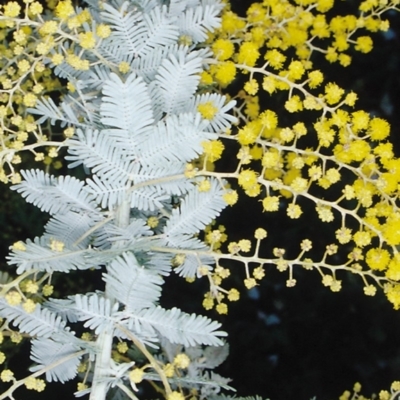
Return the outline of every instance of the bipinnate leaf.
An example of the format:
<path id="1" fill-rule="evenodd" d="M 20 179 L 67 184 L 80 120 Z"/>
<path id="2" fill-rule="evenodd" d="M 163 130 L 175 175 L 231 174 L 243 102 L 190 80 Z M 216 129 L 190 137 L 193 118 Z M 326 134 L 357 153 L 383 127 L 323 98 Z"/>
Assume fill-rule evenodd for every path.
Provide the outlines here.
<path id="1" fill-rule="evenodd" d="M 139 265 L 135 257 L 132 253 L 126 253 L 111 262 L 107 267 L 107 273 L 103 274 L 103 278 L 107 285 L 108 293 L 126 306 L 128 310 L 139 310 L 154 306 L 158 301 L 161 294 L 161 287 L 164 282 L 161 276 L 148 269 Z"/>

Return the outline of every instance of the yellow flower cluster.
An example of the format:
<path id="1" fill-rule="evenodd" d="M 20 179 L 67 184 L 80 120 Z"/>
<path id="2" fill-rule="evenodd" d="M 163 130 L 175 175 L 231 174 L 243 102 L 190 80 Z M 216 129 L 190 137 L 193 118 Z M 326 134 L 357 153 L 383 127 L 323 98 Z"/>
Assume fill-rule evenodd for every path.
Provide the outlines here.
<path id="1" fill-rule="evenodd" d="M 144 371 L 140 368 L 136 368 L 131 371 L 130 371 L 128 376 L 129 376 L 130 381 L 134 383 L 135 384 L 142 382 L 144 374 Z"/>
<path id="2" fill-rule="evenodd" d="M 187 354 L 183 353 L 181 353 L 176 355 L 173 361 L 173 365 L 181 369 L 187 369 L 190 363 L 190 359 Z"/>
<path id="3" fill-rule="evenodd" d="M 201 143 L 202 146 L 204 151 L 204 155 L 206 156 L 208 161 L 213 162 L 214 162 L 221 158 L 224 148 L 224 147 L 223 143 L 219 140 L 212 140 L 210 141 L 206 141 Z"/>
<path id="4" fill-rule="evenodd" d="M 205 242 L 210 245 L 211 248 L 215 250 L 219 249 L 221 246 L 221 244 L 227 241 L 227 234 L 225 233 L 226 229 L 223 225 L 221 225 L 216 229 L 213 230 L 211 225 L 210 225 L 205 228 L 204 233 L 205 231 Z"/>
<path id="5" fill-rule="evenodd" d="M 24 383 L 25 387 L 29 390 L 36 390 L 34 391 L 41 392 L 45 390 L 46 384 L 44 380 L 31 377 L 27 377 L 29 378 L 26 378 Z"/>
<path id="6" fill-rule="evenodd" d="M 338 400 L 349 400 L 353 399 L 364 400 L 374 400 L 372 399 L 381 400 L 394 400 L 397 396 L 400 390 L 400 381 L 394 381 L 391 385 L 389 390 L 381 390 L 378 394 L 374 394 L 370 397 L 364 397 L 361 393 L 362 387 L 360 383 L 356 382 L 353 387 L 353 391 L 345 390 Z"/>
<path id="7" fill-rule="evenodd" d="M 72 0 L 63 0 L 56 3 L 54 9 L 54 19 L 43 18 L 44 9 L 40 1 L 24 1 L 27 7 L 23 8 L 17 1 L 7 1 L 0 10 L 0 37 L 2 41 L 0 48 L 3 57 L 0 60 L 0 69 L 5 71 L 0 77 L 0 108 L 2 147 L 2 154 L 0 168 L 0 182 L 18 183 L 21 178 L 16 169 L 16 165 L 20 162 L 21 158 L 15 155 L 16 152 L 29 151 L 37 162 L 42 161 L 56 168 L 60 166 L 60 162 L 43 156 L 42 152 L 37 153 L 36 148 L 55 144 L 52 140 L 53 133 L 51 129 L 45 134 L 38 128 L 32 115 L 28 115 L 28 109 L 36 106 L 39 96 L 57 90 L 62 94 L 64 91 L 58 79 L 51 75 L 50 70 L 44 67 L 49 61 L 54 65 L 60 65 L 64 62 L 79 70 L 87 70 L 90 64 L 85 53 L 94 49 L 99 42 L 111 34 L 111 28 L 105 24 L 91 25 L 92 17 L 88 9 L 75 9 Z"/>
<path id="8" fill-rule="evenodd" d="M 226 300 L 233 302 L 239 300 L 240 295 L 238 290 L 234 288 L 229 290 L 223 289 L 221 285 L 223 280 L 230 276 L 230 270 L 219 265 L 217 265 L 212 273 L 209 268 L 205 266 L 199 268 L 199 274 L 208 276 L 210 283 L 210 291 L 205 294 L 203 302 L 203 306 L 207 311 L 215 307 L 215 310 L 220 314 L 228 314 L 228 307 Z M 208 232 L 213 234 L 215 231 Z"/>
<path id="9" fill-rule="evenodd" d="M 328 244 L 321 263 L 302 256 L 310 247 L 303 240 L 299 257 L 289 262 L 280 254 L 274 262 L 280 271 L 289 271 L 287 286 L 292 287 L 297 283 L 292 274 L 296 262 L 307 269 L 317 268 L 323 276 L 323 284 L 335 292 L 341 290 L 341 282 L 335 278 L 335 265 L 327 263 L 327 259 L 341 250 L 347 251 L 348 260 L 344 268 L 358 273 L 364 281 L 364 294 L 374 296 L 378 287 L 382 287 L 395 308 L 400 308 L 400 257 L 397 249 L 400 244 L 398 197 L 400 192 L 400 160 L 394 156 L 393 146 L 389 141 L 390 127 L 387 121 L 356 108 L 357 96 L 354 92 L 348 92 L 334 81 L 327 81 L 323 73 L 314 66 L 313 53 L 321 53 L 328 62 L 341 64 L 344 68 L 351 63 L 351 52 L 369 53 L 374 45 L 370 33 L 388 30 L 389 24 L 384 17 L 384 11 L 398 7 L 398 1 L 377 1 L 367 0 L 359 4 L 360 14 L 333 16 L 328 12 L 334 5 L 333 0 L 310 0 L 292 3 L 288 1 L 269 0 L 253 4 L 248 8 L 245 19 L 240 17 L 226 7 L 223 13 L 221 27 L 209 40 L 215 59 L 201 77 L 205 85 L 216 85 L 223 89 L 240 76 L 244 77 L 243 88 L 236 95 L 239 124 L 229 135 L 221 134 L 221 148 L 228 141 L 235 140 L 239 146 L 235 173 L 213 172 L 228 180 L 235 178 L 240 190 L 227 192 L 223 197 L 229 205 L 236 203 L 240 192 L 259 200 L 260 210 L 266 212 L 285 212 L 288 218 L 301 221 L 305 213 L 305 201 L 312 202 L 316 217 L 324 224 L 342 224 L 335 231 L 336 243 Z M 246 270 L 245 284 L 247 288 L 255 287 L 257 277 L 249 275 L 248 266 L 251 241 L 242 240 L 225 245 L 231 258 L 244 263 Z M 263 111 L 261 99 L 279 93 L 283 101 L 278 107 L 291 118 L 280 117 L 271 105 Z M 214 118 L 213 104 L 205 104 L 198 108 L 204 118 Z M 204 300 L 205 308 L 212 308 L 216 297 L 210 292 Z M 220 158 L 220 152 L 209 143 L 205 153 Z M 208 244 L 216 242 L 217 237 L 208 232 Z M 307 123 L 300 120 L 304 110 L 308 113 Z M 293 120 L 297 120 L 291 125 L 282 125 L 283 120 Z M 327 268 L 331 273 L 323 272 Z"/>
<path id="10" fill-rule="evenodd" d="M 263 57 L 271 67 L 280 71 L 279 75 L 293 81 L 299 80 L 312 65 L 309 60 L 313 52 L 322 52 L 329 62 L 337 62 L 346 68 L 351 62 L 351 57 L 348 53 L 352 49 L 364 53 L 370 52 L 373 46 L 372 38 L 366 33 L 380 31 L 386 31 L 390 28 L 388 20 L 382 18 L 382 12 L 392 6 L 386 2 L 374 2 L 366 8 L 363 1 L 360 6 L 361 16 L 350 15 L 336 16 L 329 20 L 326 14 L 333 6 L 333 0 L 316 0 L 299 3 L 295 6 L 288 1 L 269 0 L 261 3 L 254 3 L 247 10 L 246 18 L 241 18 L 227 7 L 223 13 L 221 28 L 213 38 L 211 47 L 218 64 L 211 67 L 210 72 L 216 83 L 224 87 L 236 78 L 236 68 L 240 69 L 243 64 L 249 67 L 255 66 L 256 62 Z M 290 62 L 287 69 L 283 69 L 287 57 L 282 52 L 292 48 L 298 59 Z M 329 39 L 329 43 L 325 49 L 313 45 L 313 40 Z M 310 78 L 311 87 L 316 87 L 320 82 L 320 77 L 316 81 Z M 255 94 L 256 89 L 252 88 L 248 93 Z M 360 35 L 359 30 L 364 32 Z"/>

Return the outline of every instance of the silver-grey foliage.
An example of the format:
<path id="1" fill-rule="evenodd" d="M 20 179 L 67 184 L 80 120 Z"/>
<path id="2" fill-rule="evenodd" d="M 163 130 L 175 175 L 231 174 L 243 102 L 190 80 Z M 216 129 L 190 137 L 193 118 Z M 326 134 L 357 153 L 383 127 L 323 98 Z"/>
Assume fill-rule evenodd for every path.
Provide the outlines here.
<path id="1" fill-rule="evenodd" d="M 96 52 L 85 51 L 85 56 L 93 65 L 88 71 L 77 71 L 65 62 L 56 67 L 49 62 L 58 76 L 67 79 L 74 84 L 76 91 L 64 97 L 58 106 L 52 99 L 41 99 L 33 112 L 40 123 L 48 122 L 76 128 L 74 136 L 66 141 L 68 152 L 66 159 L 72 169 L 83 165 L 90 175 L 81 180 L 73 176 L 52 176 L 40 170 L 22 171 L 23 181 L 12 187 L 28 201 L 51 215 L 42 237 L 26 241 L 24 250 L 13 249 L 8 258 L 9 265 L 16 266 L 18 275 L 28 271 L 43 273 L 67 273 L 72 270 L 102 269 L 106 290 L 93 293 L 76 294 L 65 299 L 53 299 L 36 306 L 34 313 L 28 313 L 20 306 L 10 306 L 4 299 L 0 301 L 0 316 L 13 323 L 21 331 L 33 336 L 31 358 L 35 363 L 32 372 L 54 364 L 46 373 L 47 381 L 64 381 L 75 378 L 80 358 L 89 357 L 94 365 L 102 363 L 94 372 L 91 399 L 101 400 L 107 391 L 114 387 L 113 398 L 124 398 L 123 393 L 115 394 L 115 388 L 126 383 L 129 364 L 116 365 L 108 352 L 114 336 L 127 339 L 134 337 L 140 342 L 163 348 L 167 343 L 186 348 L 187 353 L 198 351 L 208 364 L 193 364 L 189 375 L 170 385 L 192 386 L 199 389 L 205 398 L 227 386 L 224 378 L 206 372 L 205 367 L 212 368 L 226 357 L 226 351 L 215 353 L 216 360 L 210 361 L 211 349 L 222 345 L 220 324 L 205 317 L 187 314 L 176 308 L 164 309 L 159 303 L 163 283 L 171 268 L 172 255 L 182 249 L 207 251 L 207 246 L 194 236 L 214 219 L 225 206 L 222 196 L 224 183 L 210 178 L 211 188 L 205 192 L 198 191 L 196 178 L 187 178 L 184 174 L 186 164 L 202 154 L 201 142 L 217 138 L 216 133 L 229 127 L 235 119 L 228 113 L 234 104 L 221 95 L 209 93 L 198 95 L 199 77 L 211 52 L 196 45 L 206 39 L 207 32 L 218 26 L 221 3 L 213 0 L 155 0 L 109 1 L 99 10 L 97 1 L 91 0 L 93 26 L 85 26 L 88 31 L 100 23 L 108 23 L 112 29 L 111 35 L 97 44 Z M 189 255 L 175 271 L 182 276 L 194 277 L 200 264 L 212 264 L 212 257 Z M 84 341 L 76 337 L 68 324 L 78 322 L 93 332 L 95 341 Z M 219 107 L 213 120 L 203 119 L 196 107 L 207 100 Z M 160 226 L 152 231 L 145 222 L 152 216 L 159 218 Z M 129 63 L 130 72 L 124 75 L 117 70 L 120 62 Z M 192 45 L 186 46 L 178 44 L 182 37 L 190 38 Z M 149 372 L 145 377 L 157 380 L 157 374 Z M 212 346 L 202 354 L 201 345 Z M 102 386 L 103 393 L 94 390 L 95 385 Z M 171 250 L 169 256 L 159 249 Z"/>

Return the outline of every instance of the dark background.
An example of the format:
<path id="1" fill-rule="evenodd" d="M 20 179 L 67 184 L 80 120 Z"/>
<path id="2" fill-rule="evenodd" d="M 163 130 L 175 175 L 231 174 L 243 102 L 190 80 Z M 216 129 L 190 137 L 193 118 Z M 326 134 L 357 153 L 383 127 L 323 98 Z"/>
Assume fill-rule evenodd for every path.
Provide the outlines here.
<path id="1" fill-rule="evenodd" d="M 229 334 L 230 356 L 218 371 L 221 375 L 233 378 L 232 386 L 237 387 L 237 394 L 242 396 L 259 395 L 272 400 L 307 400 L 316 395 L 318 400 L 337 399 L 345 389 L 350 389 L 357 380 L 363 385 L 363 393 L 367 395 L 388 388 L 393 380 L 400 380 L 400 311 L 394 311 L 381 292 L 373 298 L 363 295 L 361 282 L 353 276 L 343 275 L 343 290 L 335 294 L 321 284 L 319 274 L 312 271 L 296 271 L 297 286 L 293 288 L 285 288 L 286 275 L 278 272 L 272 267 L 266 269 L 266 277 L 257 288 L 247 292 L 243 286 L 243 268 L 239 265 L 231 265 L 232 271 L 239 271 L 229 280 L 233 285 L 243 288 L 241 301 L 230 305 L 228 316 L 219 316 L 214 311 L 205 312 L 201 306 L 203 285 L 188 285 L 175 277 L 170 277 L 161 302 L 164 307 L 177 306 L 189 312 L 198 312 L 220 320 Z M 390 13 L 391 29 L 387 34 L 374 34 L 374 50 L 369 54 L 354 53 L 352 65 L 346 68 L 328 63 L 321 58 L 316 64 L 324 73 L 329 81 L 334 81 L 342 87 L 356 91 L 360 97 L 356 109 L 364 109 L 375 115 L 386 118 L 392 125 L 391 140 L 395 145 L 396 156 L 400 155 L 400 14 Z M 282 214 L 260 217 L 261 205 L 249 199 L 224 212 L 220 221 L 228 226 L 229 240 L 251 237 L 256 227 L 264 226 L 272 239 L 267 242 L 270 247 L 298 247 L 299 239 L 316 235 L 323 238 L 322 243 L 333 233 L 329 226 L 305 219 L 292 223 Z M 4 261 L 9 245 L 16 241 L 41 234 L 46 217 L 25 202 L 3 185 L 0 190 L 1 269 L 8 269 Z M 16 392 L 15 399 L 51 398 L 72 399 L 75 383 L 65 386 L 51 383 L 43 394 Z M 22 344 L 22 351 L 11 360 L 10 367 L 23 377 L 28 360 L 29 344 Z M 72 291 L 71 284 L 80 291 L 93 283 L 75 275 L 71 275 L 58 282 L 65 292 Z M 353 9 L 359 1 L 338 2 L 335 13 L 344 14 Z M 232 0 L 232 9 L 241 15 L 251 2 Z"/>

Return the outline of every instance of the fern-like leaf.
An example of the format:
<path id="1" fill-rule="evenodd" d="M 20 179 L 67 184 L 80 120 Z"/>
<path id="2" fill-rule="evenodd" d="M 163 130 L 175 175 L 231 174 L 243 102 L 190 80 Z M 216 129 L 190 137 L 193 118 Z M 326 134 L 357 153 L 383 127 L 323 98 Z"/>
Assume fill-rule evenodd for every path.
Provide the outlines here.
<path id="1" fill-rule="evenodd" d="M 199 74 L 202 70 L 202 59 L 197 54 L 193 53 L 185 54 L 185 52 L 180 52 L 177 56 L 170 54 L 168 58 L 163 60 L 155 79 L 158 84 L 163 100 L 163 111 L 168 114 L 173 113 L 177 113 L 184 108 L 186 104 L 193 96 L 197 88 L 200 78 Z"/>
<path id="2" fill-rule="evenodd" d="M 75 269 L 86 269 L 91 268 L 96 265 L 96 254 L 95 250 L 89 249 L 79 249 L 73 250 L 65 248 L 61 251 L 51 250 L 51 241 L 53 240 L 46 235 L 40 238 L 36 238 L 32 241 L 28 239 L 24 245 L 26 249 L 22 250 L 14 249 L 7 258 L 9 265 L 17 265 L 17 273 L 20 274 L 28 270 L 34 269 L 39 271 L 54 272 L 68 272 Z"/>
<path id="3" fill-rule="evenodd" d="M 148 134 L 145 142 L 140 143 L 138 147 L 138 155 L 141 165 L 156 166 L 160 167 L 168 165 L 170 169 L 171 163 L 176 163 L 182 171 L 182 166 L 187 162 L 199 156 L 203 151 L 201 144 L 202 141 L 215 139 L 216 135 L 206 131 L 208 123 L 200 118 L 200 114 L 196 113 L 185 113 L 177 116 L 171 115 L 159 122 L 154 127 Z"/>
<path id="4" fill-rule="evenodd" d="M 180 234 L 163 238 L 162 238 L 157 241 L 152 241 L 152 245 L 155 247 L 165 247 L 186 250 L 196 250 L 204 254 L 186 254 L 186 255 L 182 264 L 174 268 L 174 272 L 183 277 L 188 278 L 195 278 L 198 274 L 198 268 L 203 265 L 213 265 L 215 262 L 214 258 L 205 254 L 210 248 L 197 238 L 187 234 Z"/>
<path id="5" fill-rule="evenodd" d="M 103 87 L 103 98 L 101 106 L 102 123 L 120 130 L 122 138 L 130 138 L 133 140 L 147 134 L 150 125 L 154 124 L 151 101 L 147 86 L 143 79 L 137 76 L 133 73 L 129 75 L 125 82 L 122 82 L 116 74 L 110 73 L 110 80 L 105 83 Z"/>
<path id="6" fill-rule="evenodd" d="M 35 170 L 21 171 L 24 181 L 10 188 L 16 191 L 22 195 L 28 203 L 32 203 L 43 211 L 53 214 L 63 214 L 69 211 L 80 211 L 92 213 L 97 213 L 98 211 L 91 195 L 85 190 L 83 182 L 71 176 L 61 176 L 57 178 L 37 169 Z"/>
<path id="7" fill-rule="evenodd" d="M 146 267 L 154 272 L 159 274 L 162 276 L 167 276 L 170 274 L 171 268 L 171 256 L 170 254 L 160 253 L 151 253 L 151 257 L 148 257 L 148 253 L 146 253 L 148 259 L 145 262 Z"/>
<path id="8" fill-rule="evenodd" d="M 176 308 L 170 310 L 166 310 L 158 306 L 139 311 L 138 313 L 132 314 L 127 322 L 128 328 L 136 331 L 140 334 L 142 330 L 147 331 L 157 331 L 162 337 L 166 337 L 172 343 L 181 344 L 185 346 L 194 346 L 200 344 L 218 346 L 222 345 L 223 343 L 220 337 L 226 336 L 226 333 L 218 330 L 222 324 L 213 321 L 206 317 L 193 314 L 187 314 Z"/>
<path id="9" fill-rule="evenodd" d="M 133 195 L 138 190 L 146 189 L 147 192 L 153 192 L 162 197 L 156 200 L 161 201 L 168 199 L 172 195 L 181 195 L 189 190 L 192 186 L 191 182 L 183 175 L 182 171 L 184 167 L 184 163 L 172 163 L 168 166 L 146 165 L 139 169 L 138 174 L 132 175 L 133 180 L 135 184 L 132 187 Z M 143 210 L 143 207 L 137 207 L 142 210 Z M 142 183 L 147 184 L 145 187 Z"/>
<path id="10" fill-rule="evenodd" d="M 126 193 L 129 188 L 126 184 L 120 182 L 104 181 L 94 174 L 93 179 L 86 179 L 87 187 L 87 191 L 93 195 L 97 202 L 103 208 L 107 208 L 111 210 L 120 204 L 125 199 Z"/>
<path id="11" fill-rule="evenodd" d="M 218 16 L 220 8 L 218 3 L 211 5 L 201 5 L 192 8 L 188 8 L 180 17 L 178 21 L 180 34 L 190 36 L 195 43 L 206 41 L 207 37 L 207 32 L 216 28 L 220 25 L 220 19 Z"/>
<path id="12" fill-rule="evenodd" d="M 177 43 L 179 36 L 179 30 L 175 23 L 176 18 L 172 18 L 167 13 L 167 7 L 156 7 L 148 13 L 144 14 L 143 24 L 146 32 L 146 37 L 143 45 L 138 50 L 138 56 L 146 55 L 153 51 L 155 48 L 168 46 Z"/>
<path id="13" fill-rule="evenodd" d="M 75 341 L 75 336 L 66 325 L 66 321 L 56 314 L 38 304 L 33 312 L 29 313 L 26 312 L 21 305 L 11 306 L 4 298 L 0 298 L 0 314 L 1 318 L 5 318 L 10 324 L 11 322 L 18 328 L 20 332 L 33 336 L 48 338 L 54 335 L 58 335 L 65 336 L 66 340 Z"/>
<path id="14" fill-rule="evenodd" d="M 214 179 L 211 179 L 211 187 L 209 191 L 205 192 L 201 192 L 194 186 L 184 198 L 179 208 L 173 210 L 170 218 L 167 222 L 164 231 L 165 234 L 173 240 L 173 236 L 181 234 L 193 234 L 201 230 L 217 216 L 226 205 L 222 197 L 223 191 L 218 181 Z"/>
<path id="15" fill-rule="evenodd" d="M 60 122 L 61 128 L 68 124 L 72 124 L 76 126 L 84 126 L 85 124 L 81 123 L 76 117 L 74 112 L 68 104 L 64 102 L 58 107 L 51 98 L 43 98 L 37 100 L 35 108 L 29 109 L 29 112 L 35 115 L 39 115 L 41 116 L 36 122 L 38 125 L 43 124 L 48 118 L 53 126 L 56 122 Z"/>
<path id="16" fill-rule="evenodd" d="M 99 219 L 92 216 L 87 213 L 80 213 L 69 211 L 64 214 L 57 214 L 52 217 L 45 226 L 45 232 L 48 237 L 63 242 L 68 248 L 72 248 L 75 246 L 75 242 L 79 239 L 97 223 L 99 222 Z M 91 237 L 89 236 L 82 240 L 78 243 L 77 248 L 86 248 L 89 244 Z"/>
<path id="17" fill-rule="evenodd" d="M 78 319 L 81 321 L 85 321 L 83 326 L 94 331 L 94 333 L 98 335 L 101 331 L 114 325 L 115 321 L 115 317 L 118 310 L 119 304 L 115 301 L 113 305 L 110 300 L 96 293 L 97 294 L 85 295 L 75 295 L 75 307 L 77 311 Z"/>
<path id="18" fill-rule="evenodd" d="M 129 2 L 124 2 L 119 10 L 106 3 L 103 4 L 104 10 L 101 14 L 104 22 L 109 24 L 112 28 L 112 34 L 104 41 L 103 48 L 111 47 L 112 48 L 120 48 L 121 53 L 130 54 L 137 54 L 139 50 L 143 45 L 146 37 L 146 25 L 142 24 L 138 25 L 142 19 L 142 13 L 136 10 L 129 10 Z"/>
<path id="19" fill-rule="evenodd" d="M 114 139 L 105 133 L 97 130 L 87 129 L 84 132 L 78 128 L 75 138 L 68 141 L 68 149 L 69 155 L 65 157 L 68 161 L 73 161 L 68 167 L 73 168 L 81 164 L 83 164 L 102 179 L 112 181 L 118 181 L 124 184 L 130 179 L 130 174 L 132 171 L 132 163 L 133 157 L 129 150 L 117 144 Z"/>
<path id="20" fill-rule="evenodd" d="M 103 278 L 107 285 L 107 290 L 112 296 L 125 305 L 130 310 L 138 310 L 152 306 L 158 301 L 161 294 L 161 286 L 163 283 L 163 279 L 152 271 L 140 266 L 132 253 L 126 253 L 110 263 L 107 267 L 107 273 L 103 274 Z"/>
<path id="21" fill-rule="evenodd" d="M 31 356 L 32 361 L 38 364 L 30 368 L 31 373 L 47 367 L 54 365 L 50 370 L 46 371 L 46 379 L 48 382 L 57 381 L 63 383 L 74 378 L 76 376 L 81 356 L 72 357 L 81 349 L 72 343 L 64 341 L 56 341 L 50 338 L 40 338 L 32 341 Z"/>
<path id="22" fill-rule="evenodd" d="M 105 67 L 94 65 L 88 72 L 89 77 L 85 80 L 86 83 L 89 88 L 96 90 L 102 90 L 102 88 L 105 82 L 110 80 L 110 72 L 109 70 L 104 68 Z"/>
<path id="23" fill-rule="evenodd" d="M 123 243 L 127 247 L 131 246 L 135 246 L 137 241 L 139 241 L 148 236 L 154 235 L 150 228 L 143 219 L 132 219 L 129 225 L 124 228 L 115 226 L 114 224 L 109 224 L 102 229 L 100 235 L 96 239 L 100 242 L 106 242 L 116 244 Z"/>
<path id="24" fill-rule="evenodd" d="M 180 16 L 187 7 L 188 3 L 187 0 L 170 0 L 168 10 L 169 15 L 174 16 Z"/>
<path id="25" fill-rule="evenodd" d="M 63 319 L 71 323 L 75 323 L 79 321 L 78 317 L 78 313 L 75 307 L 75 300 L 74 296 L 69 296 L 69 298 L 63 299 L 52 298 L 43 303 L 43 306 L 59 316 Z"/>
<path id="26" fill-rule="evenodd" d="M 150 186 L 146 186 L 135 190 L 132 192 L 131 203 L 131 207 L 136 208 L 140 210 L 147 211 L 154 211 L 163 208 L 163 204 L 162 202 L 167 200 L 171 197 L 167 194 L 161 193 L 156 187 Z"/>
<path id="27" fill-rule="evenodd" d="M 139 57 L 134 58 L 130 64 L 131 68 L 137 75 L 142 77 L 147 84 L 153 81 L 158 69 L 161 64 L 163 59 L 167 58 L 168 54 L 177 54 L 179 46 L 174 43 L 174 44 L 162 47 L 155 48 L 152 52 L 143 55 Z"/>

